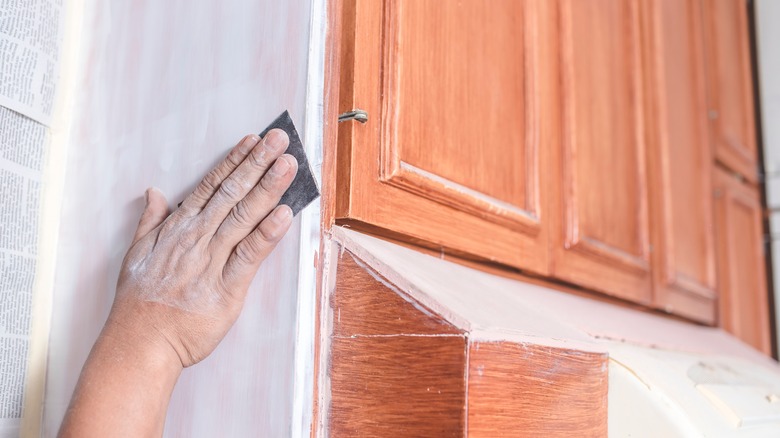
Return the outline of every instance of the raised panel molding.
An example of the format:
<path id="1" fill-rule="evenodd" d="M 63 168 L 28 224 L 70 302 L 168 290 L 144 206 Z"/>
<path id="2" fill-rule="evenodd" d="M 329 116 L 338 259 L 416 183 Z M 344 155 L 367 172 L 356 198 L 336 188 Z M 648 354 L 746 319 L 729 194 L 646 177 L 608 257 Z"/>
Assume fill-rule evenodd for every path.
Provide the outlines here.
<path id="1" fill-rule="evenodd" d="M 715 255 L 711 194 L 712 188 L 711 170 L 713 157 L 708 132 L 706 93 L 700 0 L 654 0 L 643 4 L 645 48 L 644 53 L 648 72 L 646 79 L 648 117 L 649 167 L 650 171 L 652 232 L 654 245 L 654 304 L 661 309 L 708 323 L 714 323 L 716 290 Z"/>
<path id="2" fill-rule="evenodd" d="M 771 354 L 771 336 L 764 247 L 762 237 L 762 210 L 759 196 L 756 188 L 746 184 L 732 174 L 716 168 L 715 177 L 715 200 L 718 266 L 719 304 L 719 324 L 725 329 L 766 354 Z"/>
<path id="3" fill-rule="evenodd" d="M 714 135 L 716 158 L 729 168 L 752 182 L 758 182 L 758 158 L 756 145 L 753 94 L 748 21 L 746 0 L 704 0 L 705 40 L 707 44 L 709 95 L 709 114 Z"/>
<path id="4" fill-rule="evenodd" d="M 398 136 L 400 105 L 399 101 L 403 59 L 399 51 L 403 23 L 399 17 L 402 8 L 409 3 L 397 0 L 385 0 L 382 45 L 383 58 L 382 75 L 382 112 L 380 146 L 380 180 L 404 190 L 510 228 L 533 234 L 538 233 L 540 225 L 539 172 L 539 152 L 540 110 L 537 78 L 539 74 L 538 13 L 535 0 L 524 0 L 514 3 L 523 7 L 522 21 L 523 35 L 522 49 L 518 55 L 522 58 L 524 98 L 523 148 L 525 152 L 525 202 L 520 205 L 496 198 L 403 160 Z M 439 112 L 446 113 L 449 108 L 440 108 Z M 424 119 L 427 115 L 415 113 Z"/>
<path id="5" fill-rule="evenodd" d="M 557 232 L 562 234 L 555 242 L 554 271 L 559 278 L 615 295 L 648 303 L 650 299 L 650 243 L 648 216 L 648 191 L 645 157 L 644 99 L 641 51 L 639 2 L 607 0 L 584 2 L 561 0 L 559 6 L 562 127 L 561 150 L 558 160 L 562 184 L 558 191 L 561 225 Z M 589 44 L 590 50 L 580 50 L 577 44 Z"/>
<path id="6" fill-rule="evenodd" d="M 402 1 L 398 0 L 371 1 L 343 0 L 342 16 L 345 29 L 341 35 L 339 112 L 359 108 L 369 112 L 368 123 L 344 122 L 338 128 L 336 223 L 414 243 L 445 253 L 507 266 L 546 276 L 550 269 L 548 230 L 548 182 L 552 141 L 557 125 L 552 94 L 555 86 L 553 40 L 542 35 L 554 34 L 554 4 L 544 0 L 494 0 L 487 9 L 481 0 L 464 0 L 445 7 L 437 0 Z M 489 24 L 493 32 L 476 32 Z M 468 66 L 458 70 L 451 65 Z"/>

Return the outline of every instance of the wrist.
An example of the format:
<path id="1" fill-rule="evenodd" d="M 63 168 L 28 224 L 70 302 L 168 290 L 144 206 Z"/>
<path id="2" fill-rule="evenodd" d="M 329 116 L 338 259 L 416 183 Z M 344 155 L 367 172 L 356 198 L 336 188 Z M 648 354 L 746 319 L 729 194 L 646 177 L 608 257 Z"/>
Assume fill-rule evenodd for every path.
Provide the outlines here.
<path id="1" fill-rule="evenodd" d="M 118 316 L 113 308 L 96 344 L 100 343 L 111 349 L 116 357 L 129 358 L 137 366 L 178 377 L 183 368 L 181 359 L 176 350 L 162 333 L 156 328 L 154 323 L 143 318 L 137 310 L 129 309 Z"/>

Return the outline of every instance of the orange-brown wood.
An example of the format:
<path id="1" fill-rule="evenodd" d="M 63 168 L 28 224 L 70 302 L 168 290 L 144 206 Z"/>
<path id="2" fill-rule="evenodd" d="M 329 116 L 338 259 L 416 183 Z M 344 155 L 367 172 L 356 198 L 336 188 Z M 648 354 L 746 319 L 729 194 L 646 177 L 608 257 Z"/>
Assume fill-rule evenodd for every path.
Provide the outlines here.
<path id="1" fill-rule="evenodd" d="M 771 338 L 769 318 L 767 283 L 765 268 L 765 251 L 763 243 L 762 218 L 760 198 L 756 187 L 746 184 L 731 174 L 721 169 L 715 169 L 715 207 L 719 297 L 719 308 L 720 326 L 766 354 L 771 354 Z"/>
<path id="2" fill-rule="evenodd" d="M 333 330 L 329 338 L 329 407 L 324 423 L 328 436 L 383 437 L 412 436 L 572 436 L 604 436 L 606 432 L 607 354 L 549 347 L 528 343 L 474 341 L 471 335 L 454 326 L 397 288 L 346 250 L 339 256 L 335 270 L 336 280 L 328 306 Z"/>
<path id="3" fill-rule="evenodd" d="M 485 342 L 474 341 L 469 348 L 468 411 L 468 437 L 607 437 L 607 418 L 608 354 L 579 352 L 536 345 L 521 345 L 505 342 Z"/>
<path id="4" fill-rule="evenodd" d="M 758 158 L 755 134 L 754 104 L 750 54 L 748 11 L 747 0 L 704 0 L 704 18 L 708 60 L 707 59 L 709 91 L 709 114 L 714 139 L 716 158 L 732 171 L 739 173 L 750 181 L 756 182 L 758 174 Z"/>
<path id="5" fill-rule="evenodd" d="M 560 148 L 556 148 L 553 193 L 555 200 L 552 240 L 554 275 L 558 278 L 647 305 L 651 303 L 650 243 L 648 216 L 648 189 L 646 176 L 643 77 L 641 65 L 640 10 L 638 1 L 595 0 L 591 1 L 561 0 L 559 11 L 559 65 L 562 85 L 558 99 L 562 115 Z"/>
<path id="6" fill-rule="evenodd" d="M 716 290 L 714 237 L 712 213 L 712 151 L 709 143 L 700 0 L 655 0 L 643 3 L 644 21 L 647 111 L 648 166 L 653 254 L 654 305 L 662 309 L 707 323 L 714 323 Z"/>
<path id="7" fill-rule="evenodd" d="M 316 278 L 316 304 L 313 364 L 313 376 L 320 376 L 321 351 L 322 343 L 318 341 L 322 335 L 320 327 L 323 303 L 324 286 L 327 276 L 326 254 L 330 246 L 328 234 L 335 220 L 335 208 L 338 188 L 337 183 L 337 147 L 339 98 L 340 68 L 340 55 L 342 31 L 342 0 L 331 0 L 327 2 L 326 19 L 326 26 L 323 81 L 323 116 L 321 184 L 320 244 L 315 263 L 317 273 Z M 312 425 L 309 436 L 313 438 L 317 435 L 317 428 L 312 426 L 320 423 L 320 416 L 323 414 L 319 397 L 314 396 L 313 400 L 312 413 Z M 320 394 L 320 380 L 314 377 L 312 394 Z"/>
<path id="8" fill-rule="evenodd" d="M 345 0 L 340 19 L 338 113 L 358 108 L 368 111 L 369 123 L 346 122 L 339 124 L 335 209 L 326 211 L 325 228 L 335 222 L 477 262 L 504 266 L 709 324 L 715 322 L 716 279 L 710 172 L 715 158 L 748 178 L 755 178 L 755 152 L 747 29 L 743 0 L 502 0 L 489 3 L 467 0 L 445 5 L 436 0 Z"/>
<path id="9" fill-rule="evenodd" d="M 429 310 L 417 304 L 406 294 L 390 285 L 387 281 L 364 265 L 349 253 L 343 253 L 338 263 L 336 293 L 331 296 L 330 307 L 333 313 L 333 335 L 340 337 L 408 334 L 417 335 L 464 334 Z"/>
<path id="10" fill-rule="evenodd" d="M 330 358 L 330 406 L 327 420 L 328 436 L 339 437 L 454 436 L 462 438 L 465 425 L 465 394 L 466 338 L 462 332 L 406 296 L 348 253 L 342 253 L 338 261 L 335 290 L 330 301 L 333 325 Z"/>
<path id="11" fill-rule="evenodd" d="M 398 335 L 385 337 L 334 338 L 331 345 L 330 393 L 331 397 L 327 437 L 462 437 L 465 424 L 465 341 L 462 336 L 448 337 L 414 337 Z"/>
<path id="12" fill-rule="evenodd" d="M 547 41 L 539 37 L 549 2 L 537 0 L 501 0 L 486 7 L 482 1 L 466 0 L 443 7 L 437 0 L 406 2 L 394 0 L 363 2 L 351 0 L 345 4 L 342 56 L 341 111 L 360 108 L 369 112 L 369 122 L 363 125 L 356 122 L 343 123 L 339 132 L 339 195 L 336 218 L 352 220 L 386 230 L 537 273 L 548 272 L 545 184 L 547 156 L 546 132 L 552 129 L 545 114 L 551 110 L 545 95 L 553 79 L 548 69 Z"/>

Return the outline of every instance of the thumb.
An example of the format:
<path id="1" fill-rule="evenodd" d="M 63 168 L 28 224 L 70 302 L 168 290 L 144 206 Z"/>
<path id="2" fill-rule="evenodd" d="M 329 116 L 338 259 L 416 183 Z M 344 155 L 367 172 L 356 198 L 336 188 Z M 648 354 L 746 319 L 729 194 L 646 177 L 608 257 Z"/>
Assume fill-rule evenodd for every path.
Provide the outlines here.
<path id="1" fill-rule="evenodd" d="M 146 203 L 145 208 L 142 214 L 132 243 L 134 244 L 143 237 L 162 223 L 168 215 L 168 205 L 167 200 L 159 189 L 153 187 L 146 190 L 145 195 Z"/>

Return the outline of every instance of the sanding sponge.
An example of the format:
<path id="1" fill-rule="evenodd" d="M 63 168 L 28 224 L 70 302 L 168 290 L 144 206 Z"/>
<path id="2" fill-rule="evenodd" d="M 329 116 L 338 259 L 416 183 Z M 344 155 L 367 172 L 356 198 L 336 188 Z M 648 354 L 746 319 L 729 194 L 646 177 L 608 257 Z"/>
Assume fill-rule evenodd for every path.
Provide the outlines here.
<path id="1" fill-rule="evenodd" d="M 276 128 L 284 130 L 287 134 L 289 138 L 289 145 L 286 153 L 294 156 L 298 164 L 298 168 L 296 176 L 288 189 L 281 198 L 279 204 L 287 205 L 291 208 L 293 215 L 297 215 L 300 211 L 320 196 L 320 192 L 313 174 L 298 133 L 290 116 L 286 110 L 265 129 L 258 135 L 262 138 L 272 129 Z"/>

